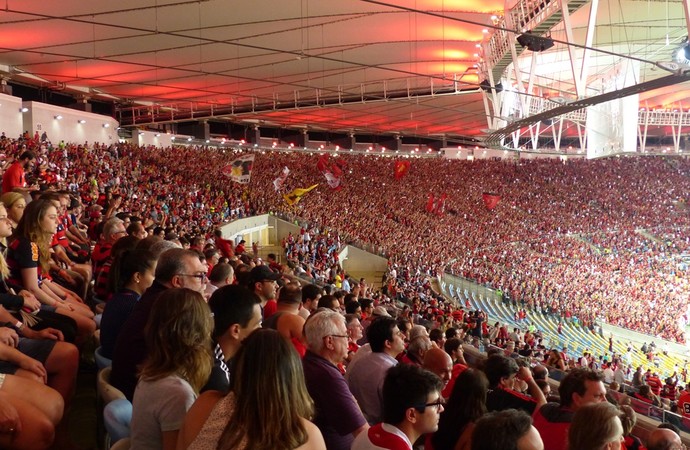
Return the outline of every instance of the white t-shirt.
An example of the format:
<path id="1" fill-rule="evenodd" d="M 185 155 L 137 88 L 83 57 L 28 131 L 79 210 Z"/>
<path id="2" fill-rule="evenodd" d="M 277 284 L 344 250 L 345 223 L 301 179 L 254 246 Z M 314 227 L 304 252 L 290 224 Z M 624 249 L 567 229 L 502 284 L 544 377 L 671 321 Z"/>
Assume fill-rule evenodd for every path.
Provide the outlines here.
<path id="1" fill-rule="evenodd" d="M 183 423 L 187 411 L 192 405 L 196 398 L 196 394 L 189 383 L 177 376 L 169 376 L 152 382 L 140 380 L 137 385 L 133 400 L 133 411 L 131 425 L 131 448 L 135 449 L 150 450 L 162 449 L 162 432 L 179 430 Z"/>

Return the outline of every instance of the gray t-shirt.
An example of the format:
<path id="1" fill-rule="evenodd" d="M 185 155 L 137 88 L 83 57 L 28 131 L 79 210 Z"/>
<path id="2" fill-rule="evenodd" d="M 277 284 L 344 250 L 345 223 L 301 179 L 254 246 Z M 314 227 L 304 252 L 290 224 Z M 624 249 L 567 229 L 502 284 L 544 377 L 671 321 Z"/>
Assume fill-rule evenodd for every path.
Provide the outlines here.
<path id="1" fill-rule="evenodd" d="M 192 405 L 196 398 L 196 394 L 189 383 L 179 377 L 173 375 L 156 381 L 139 381 L 134 394 L 133 403 L 133 411 L 131 425 L 131 448 L 145 450 L 153 450 L 162 449 L 162 433 L 168 431 L 175 431 L 181 428 L 187 411 Z"/>

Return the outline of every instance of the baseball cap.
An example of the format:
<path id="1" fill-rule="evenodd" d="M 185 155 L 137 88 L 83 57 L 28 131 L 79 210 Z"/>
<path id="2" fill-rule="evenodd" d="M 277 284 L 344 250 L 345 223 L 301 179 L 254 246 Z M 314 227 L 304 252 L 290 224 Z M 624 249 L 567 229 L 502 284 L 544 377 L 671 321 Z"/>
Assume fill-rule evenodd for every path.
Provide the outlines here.
<path id="1" fill-rule="evenodd" d="M 250 272 L 251 278 L 253 282 L 266 281 L 276 281 L 280 279 L 281 275 L 271 270 L 268 266 L 264 265 L 260 265 L 253 268 Z"/>

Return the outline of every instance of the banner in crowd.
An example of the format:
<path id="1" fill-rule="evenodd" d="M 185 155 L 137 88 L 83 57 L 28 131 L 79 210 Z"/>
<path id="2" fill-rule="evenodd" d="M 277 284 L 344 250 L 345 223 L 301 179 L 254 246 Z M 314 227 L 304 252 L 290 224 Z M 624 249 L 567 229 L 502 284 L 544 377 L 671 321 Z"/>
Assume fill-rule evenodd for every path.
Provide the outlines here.
<path id="1" fill-rule="evenodd" d="M 341 159 L 336 159 L 330 162 L 328 153 L 320 156 L 317 165 L 317 169 L 323 174 L 326 179 L 327 183 L 331 189 L 340 189 L 343 177 L 343 170 L 346 166 L 346 162 Z"/>
<path id="2" fill-rule="evenodd" d="M 497 206 L 501 199 L 500 195 L 493 193 L 488 192 L 484 192 L 482 195 L 483 201 L 485 205 L 485 206 L 488 210 L 492 210 Z"/>
<path id="3" fill-rule="evenodd" d="M 289 168 L 286 165 L 281 171 L 279 175 L 273 182 L 274 187 L 276 192 L 279 192 L 281 189 L 290 172 Z"/>
<path id="4" fill-rule="evenodd" d="M 434 214 L 441 215 L 445 213 L 445 205 L 448 195 L 445 193 L 442 194 L 436 199 L 433 193 L 429 193 L 427 203 L 425 209 L 428 212 Z"/>
<path id="5" fill-rule="evenodd" d="M 239 157 L 223 168 L 222 171 L 223 175 L 232 179 L 232 181 L 244 184 L 249 183 L 255 156 L 254 154 L 248 154 Z"/>
<path id="6" fill-rule="evenodd" d="M 290 192 L 282 195 L 287 204 L 291 206 L 297 204 L 305 194 L 309 192 L 318 186 L 318 184 L 315 184 L 307 188 L 297 188 Z"/>
<path id="7" fill-rule="evenodd" d="M 409 170 L 410 166 L 410 161 L 404 160 L 406 161 L 397 161 L 395 162 L 394 171 L 394 179 L 399 180 L 405 176 Z"/>

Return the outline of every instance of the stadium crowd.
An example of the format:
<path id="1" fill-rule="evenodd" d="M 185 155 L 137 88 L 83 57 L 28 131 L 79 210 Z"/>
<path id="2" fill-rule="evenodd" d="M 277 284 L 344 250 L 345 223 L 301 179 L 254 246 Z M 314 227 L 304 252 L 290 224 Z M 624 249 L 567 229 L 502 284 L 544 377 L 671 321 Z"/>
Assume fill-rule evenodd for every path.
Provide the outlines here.
<path id="1" fill-rule="evenodd" d="M 193 147 L 155 148 L 130 145 L 64 144 L 54 146 L 26 136 L 20 140 L 0 139 L 5 159 L 0 235 L 8 241 L 5 257 L 0 259 L 5 295 L 0 301 L 11 313 L 0 335 L 8 366 L 0 392 L 0 444 L 13 448 L 47 448 L 73 393 L 80 348 L 95 331 L 94 311 L 101 312 L 101 340 L 113 362 L 111 382 L 133 402 L 132 448 L 409 448 L 426 434 L 426 448 L 512 448 L 500 440 L 526 448 L 596 448 L 618 448 L 630 432 L 624 408 L 607 407 L 602 369 L 624 371 L 624 363 L 612 353 L 602 365 L 596 358 L 574 360 L 542 346 L 539 333 L 489 325 L 484 315 L 447 302 L 432 291 L 430 279 L 448 271 L 499 289 L 524 308 L 593 323 L 597 319 L 682 342 L 689 287 L 682 258 L 689 248 L 688 213 L 683 199 L 690 165 L 685 159 L 618 158 L 596 161 L 466 162 L 413 158 L 408 173 L 396 180 L 392 158 L 339 156 L 339 188 L 330 189 L 314 154 L 289 152 L 256 152 L 249 184 L 232 183 L 224 170 L 241 152 Z M 265 266 L 258 262 L 257 248 L 224 239 L 216 227 L 224 221 L 268 212 L 299 221 L 303 231 L 284 240 L 286 265 L 272 255 Z M 365 280 L 352 280 L 338 264 L 338 248 L 349 241 L 389 257 L 389 268 L 381 290 L 372 290 Z M 461 345 L 483 339 L 502 347 L 490 353 L 483 370 L 468 369 Z M 547 403 L 543 365 L 570 370 L 561 381 L 560 401 Z M 321 183 L 292 205 L 281 195 Z M 481 199 L 484 191 L 501 195 L 499 206 L 488 210 Z M 667 406 L 682 409 L 690 394 L 678 389 Z M 650 450 L 657 440 L 676 439 L 663 429 L 647 439 Z M 492 442 L 482 442 L 482 427 L 501 430 Z M 631 395 L 641 394 L 654 383 L 651 372 Z M 291 171 L 279 190 L 272 183 L 285 166 Z M 533 369 L 513 358 L 513 353 L 532 358 Z M 582 417 L 596 417 L 601 429 L 591 428 Z M 262 324 L 272 331 L 252 332 Z"/>

